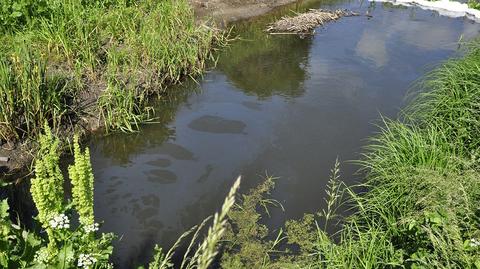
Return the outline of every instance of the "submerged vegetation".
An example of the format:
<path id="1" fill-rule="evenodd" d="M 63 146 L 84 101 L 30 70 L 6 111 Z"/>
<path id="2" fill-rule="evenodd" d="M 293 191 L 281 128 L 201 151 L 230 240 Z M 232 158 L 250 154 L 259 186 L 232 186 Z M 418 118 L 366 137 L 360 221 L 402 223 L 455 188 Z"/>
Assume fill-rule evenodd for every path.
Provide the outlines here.
<path id="1" fill-rule="evenodd" d="M 99 120 L 107 129 L 134 130 L 140 122 L 148 119 L 150 110 L 145 100 L 148 95 L 162 93 L 166 86 L 180 81 L 183 77 L 200 75 L 211 54 L 212 46 L 220 35 L 214 28 L 196 22 L 192 9 L 187 0 L 164 1 L 142 0 L 99 0 L 93 1 L 23 0 L 19 1 L 2 1 L 0 7 L 0 142 L 16 142 L 37 137 L 46 121 L 54 131 L 79 124 L 86 125 Z"/>

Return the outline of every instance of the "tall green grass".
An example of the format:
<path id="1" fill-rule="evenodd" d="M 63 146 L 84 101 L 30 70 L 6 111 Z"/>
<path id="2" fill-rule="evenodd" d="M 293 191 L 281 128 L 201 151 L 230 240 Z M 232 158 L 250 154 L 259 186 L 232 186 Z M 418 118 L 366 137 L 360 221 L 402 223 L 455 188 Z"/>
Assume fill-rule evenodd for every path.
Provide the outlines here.
<path id="1" fill-rule="evenodd" d="M 353 215 L 343 221 L 343 227 L 339 233 L 340 242 L 335 242 L 326 236 L 326 232 L 309 225 L 310 229 L 317 233 L 315 248 L 318 260 L 306 262 L 311 266 L 362 268 L 405 267 L 410 268 L 480 268 L 480 247 L 474 243 L 480 238 L 480 215 L 478 209 L 480 198 L 479 163 L 477 157 L 480 140 L 479 132 L 480 122 L 480 56 L 479 43 L 474 43 L 462 58 L 448 61 L 428 75 L 417 86 L 418 90 L 411 103 L 402 114 L 403 121 L 386 120 L 379 134 L 372 138 L 361 163 L 366 173 L 366 181 L 358 187 L 364 192 L 355 192 L 356 188 L 344 188 L 350 197 L 347 203 L 353 207 Z"/>
<path id="2" fill-rule="evenodd" d="M 72 94 L 68 77 L 61 74 L 48 75 L 47 66 L 47 59 L 42 55 L 28 48 L 26 44 L 21 44 L 9 58 L 0 59 L 0 138 L 7 141 L 16 140 L 24 138 L 28 135 L 37 135 L 44 122 L 48 121 L 54 128 L 58 127 L 63 121 L 68 111 L 68 107 L 72 98 Z"/>
<path id="3" fill-rule="evenodd" d="M 72 0 L 44 0 L 40 1 L 22 0 L 22 9 L 5 2 L 1 4 L 0 18 L 4 18 L 0 28 L 0 70 L 1 74 L 0 87 L 2 91 L 0 101 L 1 126 L 0 133 L 2 140 L 20 140 L 37 135 L 45 120 L 55 129 L 64 121 L 76 123 L 84 111 L 82 96 L 90 96 L 98 107 L 93 109 L 108 130 L 117 129 L 124 131 L 132 131 L 144 120 L 148 118 L 147 97 L 151 94 L 161 94 L 167 86 L 181 81 L 184 77 L 200 75 L 211 57 L 212 45 L 222 41 L 220 33 L 212 27 L 196 22 L 192 9 L 187 0 L 100 0 L 94 1 Z M 29 49 L 19 50 L 15 48 L 23 47 L 26 42 Z M 14 20 L 8 20 L 12 16 L 19 16 Z"/>

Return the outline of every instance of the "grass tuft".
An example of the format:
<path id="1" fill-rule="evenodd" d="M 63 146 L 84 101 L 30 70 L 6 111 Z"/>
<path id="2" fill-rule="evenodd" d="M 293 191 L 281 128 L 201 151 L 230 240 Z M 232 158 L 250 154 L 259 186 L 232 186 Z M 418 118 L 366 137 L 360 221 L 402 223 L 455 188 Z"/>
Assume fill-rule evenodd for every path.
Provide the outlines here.
<path id="1" fill-rule="evenodd" d="M 107 130 L 135 131 L 140 123 L 150 118 L 151 110 L 147 104 L 147 97 L 152 94 L 162 94 L 168 86 L 179 82 L 186 77 L 195 77 L 202 73 L 211 57 L 212 47 L 216 44 L 223 44 L 222 33 L 204 23 L 197 23 L 188 0 L 102 0 L 92 1 L 24 0 L 25 6 L 18 11 L 16 20 L 5 20 L 0 30 L 3 34 L 0 39 L 0 138 L 5 142 L 14 142 L 36 137 L 45 121 L 55 130 L 68 123 L 77 123 L 86 113 L 97 116 Z M 0 4 L 0 18 L 9 16 L 9 12 L 18 7 L 7 2 Z M 95 107 L 85 107 L 84 103 L 92 103 Z"/>

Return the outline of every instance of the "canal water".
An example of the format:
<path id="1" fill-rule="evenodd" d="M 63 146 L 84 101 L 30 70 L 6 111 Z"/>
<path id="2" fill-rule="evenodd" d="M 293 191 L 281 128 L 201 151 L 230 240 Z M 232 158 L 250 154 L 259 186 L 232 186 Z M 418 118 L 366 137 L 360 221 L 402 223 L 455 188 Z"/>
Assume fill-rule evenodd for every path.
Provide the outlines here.
<path id="1" fill-rule="evenodd" d="M 415 81 L 442 61 L 458 54 L 458 41 L 470 39 L 480 34 L 480 27 L 467 19 L 443 17 L 432 11 L 424 11 L 417 7 L 398 7 L 387 3 L 315 1 L 305 5 L 295 5 L 282 8 L 265 17 L 237 24 L 234 31 L 240 38 L 219 54 L 217 65 L 195 84 L 192 80 L 171 89 L 169 95 L 154 104 L 158 118 L 135 134 L 118 134 L 94 138 L 90 145 L 95 176 L 95 206 L 97 221 L 104 221 L 103 231 L 113 232 L 121 236 L 115 250 L 115 263 L 124 268 L 147 263 L 155 242 L 167 248 L 186 230 L 220 208 L 222 201 L 236 177 L 243 175 L 242 193 L 260 183 L 267 174 L 278 177 L 276 187 L 272 195 L 284 205 L 284 211 L 276 210 L 266 222 L 273 228 L 278 227 L 287 219 L 300 217 L 305 213 L 314 212 L 322 208 L 325 185 L 337 157 L 341 162 L 342 180 L 352 184 L 362 179 L 354 173 L 358 167 L 347 161 L 359 158 L 368 137 L 374 134 L 382 116 L 393 118 L 404 104 L 407 91 Z M 347 17 L 316 30 L 315 35 L 300 37 L 292 35 L 268 35 L 263 31 L 266 24 L 295 10 L 301 11 L 307 8 L 347 9 L 372 16 Z"/>

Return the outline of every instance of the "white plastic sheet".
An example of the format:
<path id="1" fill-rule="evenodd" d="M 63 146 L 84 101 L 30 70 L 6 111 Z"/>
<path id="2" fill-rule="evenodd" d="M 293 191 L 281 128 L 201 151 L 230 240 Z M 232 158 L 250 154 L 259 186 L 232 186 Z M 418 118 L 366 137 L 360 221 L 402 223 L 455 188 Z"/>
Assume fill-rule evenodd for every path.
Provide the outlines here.
<path id="1" fill-rule="evenodd" d="M 461 3 L 456 1 L 442 0 L 435 1 L 419 0 L 373 0 L 379 2 L 389 2 L 397 5 L 412 6 L 418 6 L 424 9 L 437 11 L 441 15 L 451 17 L 467 17 L 480 23 L 480 10 L 469 8 L 466 3 Z"/>

